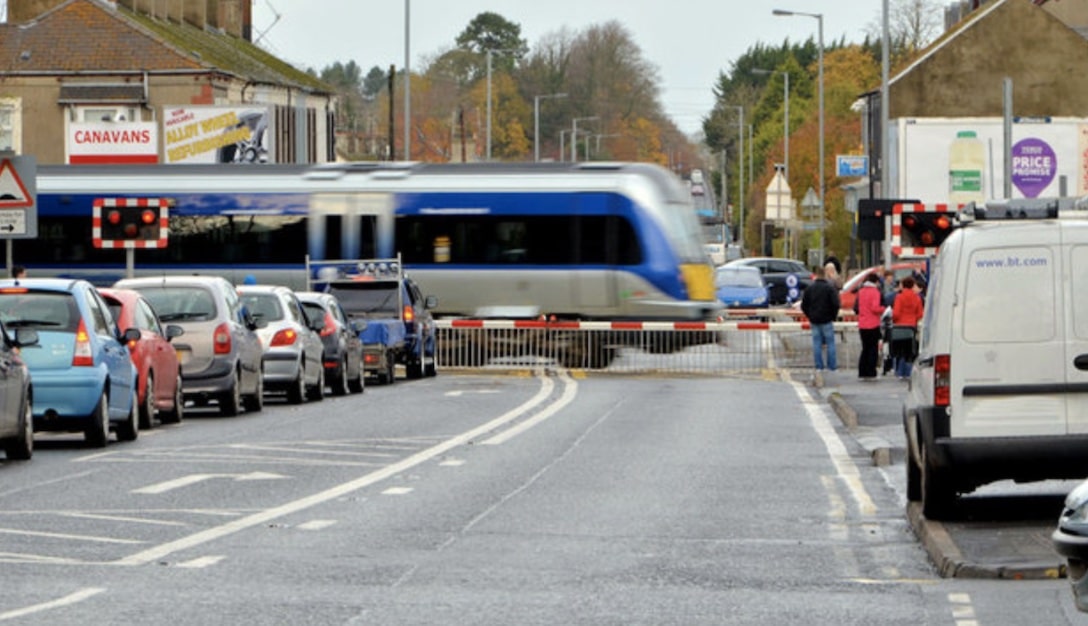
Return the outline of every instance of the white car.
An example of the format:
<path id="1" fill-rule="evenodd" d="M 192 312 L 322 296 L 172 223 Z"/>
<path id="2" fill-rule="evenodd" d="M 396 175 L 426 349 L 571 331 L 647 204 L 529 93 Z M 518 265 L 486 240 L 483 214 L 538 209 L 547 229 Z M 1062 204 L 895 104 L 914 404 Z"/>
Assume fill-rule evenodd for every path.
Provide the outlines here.
<path id="1" fill-rule="evenodd" d="M 263 376 L 265 389 L 269 391 L 286 391 L 288 402 L 296 405 L 306 400 L 323 400 L 325 385 L 323 355 L 324 345 L 319 333 L 325 321 L 317 316 L 311 318 L 293 291 L 287 287 L 275 285 L 242 285 L 237 288 L 242 304 L 251 316 L 262 326 L 257 331 L 263 351 Z"/>

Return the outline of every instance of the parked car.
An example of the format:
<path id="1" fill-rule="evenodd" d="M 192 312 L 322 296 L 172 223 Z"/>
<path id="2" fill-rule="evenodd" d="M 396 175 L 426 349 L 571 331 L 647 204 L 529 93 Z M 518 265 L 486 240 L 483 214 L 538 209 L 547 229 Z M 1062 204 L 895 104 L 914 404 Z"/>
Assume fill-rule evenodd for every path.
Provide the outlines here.
<path id="1" fill-rule="evenodd" d="M 1052 542 L 1056 551 L 1066 559 L 1066 575 L 1073 591 L 1075 605 L 1080 612 L 1088 612 L 1088 480 L 1080 484 L 1067 495 L 1062 513 L 1059 518 L 1057 527 L 1052 536 Z"/>
<path id="2" fill-rule="evenodd" d="M 135 440 L 138 435 L 138 419 L 136 405 L 136 369 L 131 360 L 128 344 L 140 340 L 140 332 L 135 329 L 119 330 L 108 307 L 91 283 L 74 279 L 37 278 L 0 281 L 0 320 L 8 330 L 33 329 L 37 331 L 39 342 L 20 351 L 29 370 L 33 384 L 32 405 L 34 431 L 83 432 L 87 443 L 96 447 L 104 447 L 112 430 L 120 441 Z"/>
<path id="3" fill-rule="evenodd" d="M 715 269 L 715 283 L 717 296 L 726 308 L 767 308 L 769 301 L 769 290 L 758 268 L 746 266 L 722 266 Z"/>
<path id="4" fill-rule="evenodd" d="M 174 338 L 182 335 L 185 331 L 175 323 L 163 326 L 148 300 L 138 291 L 126 289 L 99 288 L 99 293 L 104 299 L 119 327 L 124 329 L 135 328 L 140 332 L 140 340 L 129 344 L 130 356 L 137 370 L 137 399 L 139 426 L 143 429 L 151 429 L 156 415 L 162 423 L 177 423 L 182 420 L 184 403 L 180 370 L 177 354 L 171 342 Z"/>
<path id="5" fill-rule="evenodd" d="M 173 275 L 164 277 L 124 279 L 114 284 L 114 288 L 133 289 L 144 295 L 157 313 L 161 322 L 180 326 L 184 331 L 184 336 L 173 342 L 181 369 L 183 397 L 185 401 L 192 400 L 198 407 L 215 400 L 221 414 L 227 416 L 237 415 L 241 410 L 256 412 L 263 408 L 262 350 L 256 331 L 258 324 L 244 308 L 234 286 L 224 278 L 216 276 L 189 276 Z"/>
<path id="6" fill-rule="evenodd" d="M 869 274 L 877 273 L 883 278 L 884 266 L 880 265 L 867 268 L 850 277 L 844 284 L 840 292 L 841 310 L 852 310 L 857 296 L 857 292 Z M 922 260 L 913 260 L 911 261 L 901 261 L 891 264 L 890 268 L 897 282 L 906 277 L 926 273 L 926 262 Z"/>
<path id="7" fill-rule="evenodd" d="M 243 285 L 238 287 L 238 293 L 244 306 L 261 326 L 257 331 L 263 350 L 264 383 L 266 390 L 286 390 L 288 402 L 296 404 L 307 400 L 320 400 L 324 398 L 325 379 L 323 354 L 324 345 L 319 333 L 324 328 L 324 316 L 316 316 L 312 319 L 292 290 L 285 286 L 271 285 Z"/>
<path id="8" fill-rule="evenodd" d="M 29 460 L 33 453 L 33 420 L 31 400 L 32 388 L 29 371 L 20 354 L 20 349 L 37 343 L 38 339 L 37 331 L 32 328 L 22 328 L 14 329 L 14 337 L 10 336 L 0 322 L 0 446 L 4 451 L 8 460 Z"/>
<path id="9" fill-rule="evenodd" d="M 324 321 L 323 327 L 319 333 L 324 345 L 324 357 L 325 379 L 334 395 L 345 395 L 349 393 L 359 393 L 364 391 L 366 374 L 363 362 L 363 348 L 359 333 L 366 328 L 366 320 L 349 320 L 339 300 L 331 294 L 315 292 L 298 292 L 297 295 L 304 308 L 313 317 L 321 317 Z"/>
<path id="10" fill-rule="evenodd" d="M 727 262 L 723 267 L 731 267 L 744 266 L 755 267 L 759 270 L 768 286 L 769 292 L 769 304 L 776 305 L 799 301 L 804 289 L 808 287 L 814 279 L 813 273 L 800 261 L 792 259 L 772 257 L 747 257 Z"/>

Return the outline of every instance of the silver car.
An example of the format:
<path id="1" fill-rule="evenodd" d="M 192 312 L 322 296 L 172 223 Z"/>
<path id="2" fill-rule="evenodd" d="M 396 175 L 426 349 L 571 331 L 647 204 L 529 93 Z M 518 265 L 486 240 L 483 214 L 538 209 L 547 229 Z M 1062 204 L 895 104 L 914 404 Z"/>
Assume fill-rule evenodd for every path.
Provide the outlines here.
<path id="1" fill-rule="evenodd" d="M 173 342 L 180 363 L 184 398 L 201 406 L 212 400 L 217 402 L 221 414 L 231 416 L 238 414 L 243 406 L 250 413 L 263 409 L 262 348 L 256 332 L 259 324 L 245 309 L 234 286 L 224 278 L 216 276 L 176 276 L 124 279 L 115 283 L 113 287 L 137 290 L 146 297 L 164 324 L 175 324 L 184 328 L 184 334 Z"/>
<path id="2" fill-rule="evenodd" d="M 293 291 L 287 287 L 274 285 L 243 285 L 238 287 L 238 293 L 244 306 L 261 326 L 258 332 L 263 349 L 265 387 L 270 390 L 286 390 L 288 402 L 297 404 L 307 400 L 323 400 L 325 382 L 323 357 L 324 345 L 319 333 L 324 326 L 324 317 L 314 315 L 312 319 Z"/>

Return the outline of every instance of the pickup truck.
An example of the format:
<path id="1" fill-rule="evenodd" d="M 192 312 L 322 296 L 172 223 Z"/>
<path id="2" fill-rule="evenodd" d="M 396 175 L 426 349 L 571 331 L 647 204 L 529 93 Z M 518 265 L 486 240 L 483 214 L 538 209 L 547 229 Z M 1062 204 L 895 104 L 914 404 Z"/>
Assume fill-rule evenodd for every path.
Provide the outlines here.
<path id="1" fill-rule="evenodd" d="M 366 326 L 359 334 L 363 344 L 364 369 L 367 375 L 375 377 L 380 384 L 392 384 L 395 380 L 396 364 L 403 365 L 409 380 L 436 375 L 435 350 L 436 332 L 431 310 L 438 304 L 435 296 L 423 296 L 417 284 L 405 273 L 398 258 L 308 262 L 312 288 L 332 294 L 339 300 L 349 318 L 365 320 Z"/>

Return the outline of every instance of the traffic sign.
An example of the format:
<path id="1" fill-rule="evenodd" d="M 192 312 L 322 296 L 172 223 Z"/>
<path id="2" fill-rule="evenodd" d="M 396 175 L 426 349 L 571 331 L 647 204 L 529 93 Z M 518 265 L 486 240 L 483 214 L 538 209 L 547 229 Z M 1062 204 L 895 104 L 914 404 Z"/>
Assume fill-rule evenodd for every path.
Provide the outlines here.
<path id="1" fill-rule="evenodd" d="M 0 159 L 0 239 L 23 238 L 37 238 L 36 185 L 36 159 L 31 156 L 7 156 Z"/>

